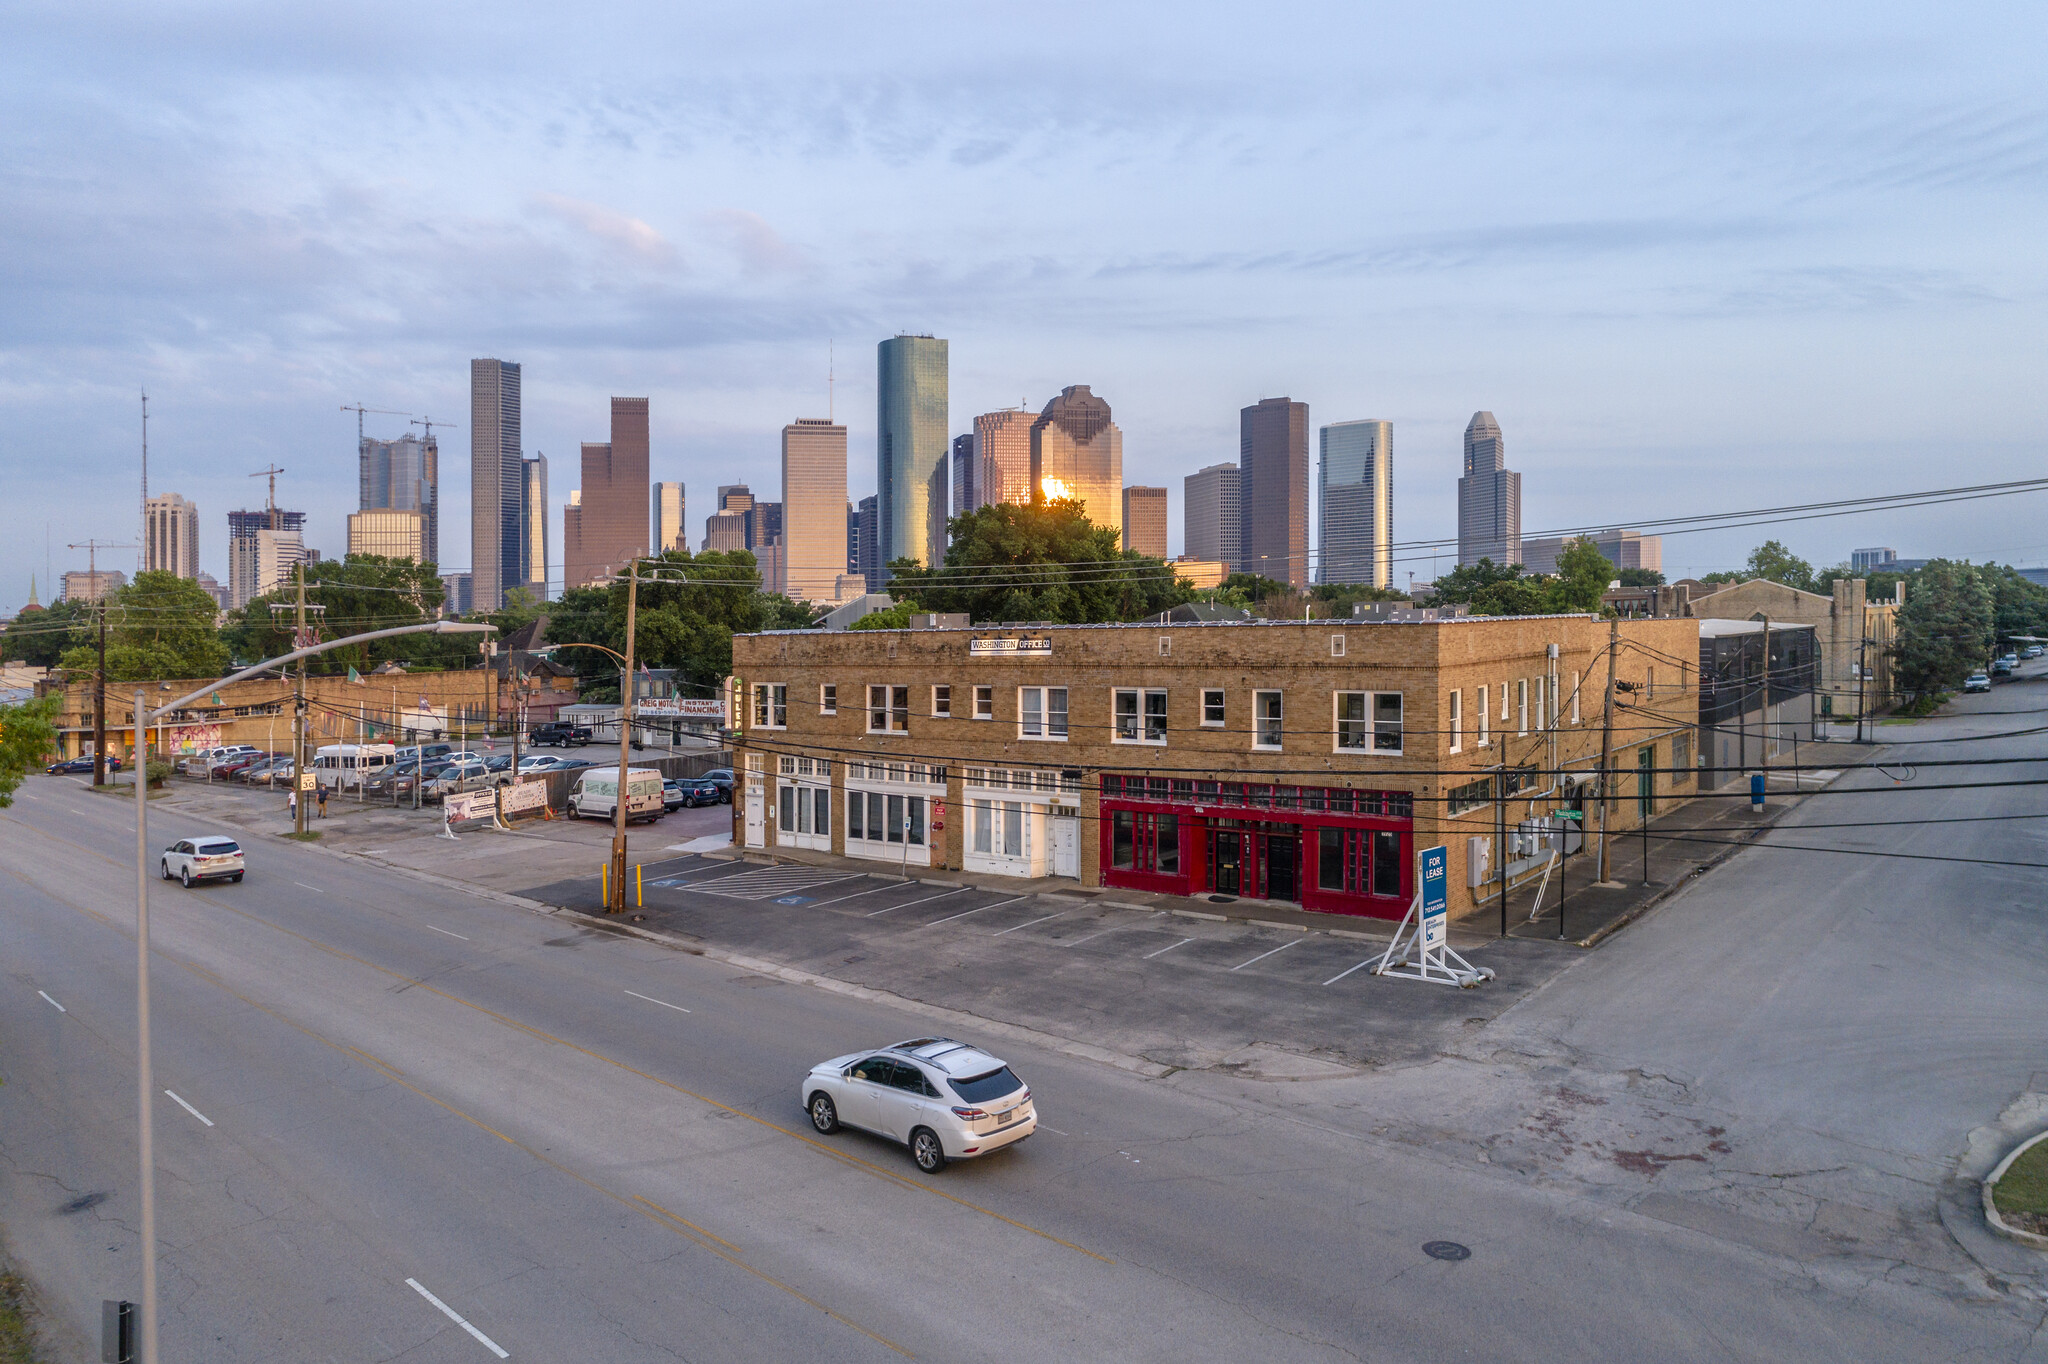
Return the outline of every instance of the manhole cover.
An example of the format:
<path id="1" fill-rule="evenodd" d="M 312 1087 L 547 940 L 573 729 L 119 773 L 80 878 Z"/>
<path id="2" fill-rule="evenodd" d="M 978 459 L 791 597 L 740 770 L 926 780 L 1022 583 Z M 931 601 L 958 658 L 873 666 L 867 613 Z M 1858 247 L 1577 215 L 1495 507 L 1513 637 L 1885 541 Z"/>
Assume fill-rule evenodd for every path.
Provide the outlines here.
<path id="1" fill-rule="evenodd" d="M 1462 1261 L 1469 1258 L 1471 1253 L 1467 1246 L 1451 1241 L 1437 1240 L 1423 1244 L 1422 1250 L 1432 1258 L 1444 1261 Z"/>

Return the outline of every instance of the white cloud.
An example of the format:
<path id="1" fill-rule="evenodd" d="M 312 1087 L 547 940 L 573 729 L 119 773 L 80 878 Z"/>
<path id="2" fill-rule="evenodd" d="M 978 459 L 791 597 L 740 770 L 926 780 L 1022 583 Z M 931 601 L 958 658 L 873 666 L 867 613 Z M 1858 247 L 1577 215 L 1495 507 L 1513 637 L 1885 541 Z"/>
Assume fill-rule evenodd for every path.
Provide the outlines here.
<path id="1" fill-rule="evenodd" d="M 673 269 L 681 264 L 679 253 L 657 230 L 644 221 L 605 206 L 559 194 L 544 192 L 533 195 L 530 204 L 538 210 L 617 248 L 651 266 L 662 269 Z"/>

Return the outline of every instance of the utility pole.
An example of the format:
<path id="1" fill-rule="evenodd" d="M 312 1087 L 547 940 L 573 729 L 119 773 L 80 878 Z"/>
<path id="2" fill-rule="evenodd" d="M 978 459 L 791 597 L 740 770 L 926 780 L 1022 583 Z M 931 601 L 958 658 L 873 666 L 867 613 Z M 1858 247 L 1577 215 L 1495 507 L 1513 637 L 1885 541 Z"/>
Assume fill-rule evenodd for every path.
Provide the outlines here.
<path id="1" fill-rule="evenodd" d="M 106 695 L 107 594 L 97 575 L 95 551 L 99 548 L 124 548 L 129 546 L 113 545 L 91 539 L 86 542 L 70 544 L 68 548 L 87 548 L 89 557 L 88 579 L 96 596 L 98 628 L 94 710 L 94 755 L 93 786 L 106 785 L 105 757 L 106 729 L 105 719 Z"/>
<path id="2" fill-rule="evenodd" d="M 306 758 L 308 718 L 306 694 L 307 659 L 301 658 L 298 664 L 295 691 L 295 744 L 293 779 L 300 789 L 295 800 L 295 833 L 302 835 L 307 831 L 307 794 L 303 776 L 311 770 Z M 304 564 L 302 560 L 297 566 L 296 623 L 293 646 L 295 650 L 308 647 L 310 643 L 307 628 Z"/>
<path id="3" fill-rule="evenodd" d="M 1870 642 L 1866 634 L 1859 632 L 1858 681 L 1858 692 L 1857 741 L 1860 745 L 1864 740 L 1865 684 L 1867 669 L 1867 647 Z"/>
<path id="4" fill-rule="evenodd" d="M 637 558 L 629 562 L 629 595 L 626 625 L 626 645 L 622 671 L 619 756 L 615 805 L 615 833 L 611 852 L 608 912 L 623 913 L 626 905 L 625 888 L 628 858 L 626 828 L 626 816 L 629 797 L 628 750 L 633 712 L 633 667 L 637 606 Z"/>
<path id="5" fill-rule="evenodd" d="M 141 393 L 141 494 L 142 532 L 138 547 L 137 574 L 147 569 L 148 522 L 147 505 L 148 500 L 147 435 L 148 414 L 146 388 Z"/>
<path id="6" fill-rule="evenodd" d="M 1619 641 L 1618 619 L 1610 622 L 1610 638 L 1607 654 L 1607 674 L 1603 712 L 1603 736 L 1599 779 L 1599 822 L 1595 883 L 1604 883 L 1608 878 L 1607 839 L 1610 786 L 1609 770 L 1611 755 L 1616 687 L 1616 665 Z"/>

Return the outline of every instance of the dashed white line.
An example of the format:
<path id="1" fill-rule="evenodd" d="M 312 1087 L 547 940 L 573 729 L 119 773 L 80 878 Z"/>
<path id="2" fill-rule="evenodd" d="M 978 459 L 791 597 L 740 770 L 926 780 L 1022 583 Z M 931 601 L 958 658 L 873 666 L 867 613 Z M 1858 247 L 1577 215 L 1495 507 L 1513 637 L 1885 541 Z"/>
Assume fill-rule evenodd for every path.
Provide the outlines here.
<path id="1" fill-rule="evenodd" d="M 61 1013 L 68 1013 L 67 1009 L 56 1001 L 44 991 L 38 990 L 38 994 Z"/>
<path id="2" fill-rule="evenodd" d="M 434 931 L 452 937 L 467 941 L 469 939 L 464 935 L 459 934 L 430 925 L 424 925 Z"/>
<path id="3" fill-rule="evenodd" d="M 507 1352 L 423 1286 L 416 1279 L 408 1278 L 405 1282 L 424 1298 L 491 1351 L 497 1358 L 504 1359 L 510 1357 Z"/>
<path id="4" fill-rule="evenodd" d="M 1159 949 L 1153 953 L 1145 955 L 1144 959 L 1148 960 L 1165 953 L 1194 940 L 1191 936 L 1181 940 L 1167 947 Z"/>
<path id="5" fill-rule="evenodd" d="M 167 1089 L 164 1093 L 207 1127 L 214 1127 L 214 1123 L 192 1105 L 174 1092 Z"/>
<path id="6" fill-rule="evenodd" d="M 313 891 L 316 893 L 326 893 L 320 888 L 308 885 L 304 883 L 294 881 L 291 883 L 298 887 Z"/>
<path id="7" fill-rule="evenodd" d="M 692 1011 L 684 1007 L 675 1005 L 629 990 L 623 991 L 630 996 L 660 1005 L 680 1012 L 691 1013 Z"/>
<path id="8" fill-rule="evenodd" d="M 891 912 L 896 909 L 909 907 L 958 893 L 966 887 L 960 887 L 946 890 L 901 904 L 889 906 L 870 913 L 864 917 L 875 917 L 885 913 Z"/>
<path id="9" fill-rule="evenodd" d="M 1359 969 L 1379 959 L 1382 954 L 1376 954 L 1375 956 L 1369 957 L 1335 976 L 1324 982 L 1324 987 L 1333 984 Z"/>
<path id="10" fill-rule="evenodd" d="M 1299 943 L 1303 939 L 1296 939 L 1230 968 L 1232 972 L 1265 959 Z"/>
<path id="11" fill-rule="evenodd" d="M 1022 928 L 1031 926 L 1035 924 L 1062 917 L 1067 911 L 1061 912 L 1035 919 L 998 932 L 991 936 L 1002 936 L 1017 931 Z"/>
<path id="12" fill-rule="evenodd" d="M 928 922 L 922 926 L 929 927 L 1014 902 L 1026 898 L 1022 895 L 976 907 L 967 911 L 947 916 L 939 920 Z"/>

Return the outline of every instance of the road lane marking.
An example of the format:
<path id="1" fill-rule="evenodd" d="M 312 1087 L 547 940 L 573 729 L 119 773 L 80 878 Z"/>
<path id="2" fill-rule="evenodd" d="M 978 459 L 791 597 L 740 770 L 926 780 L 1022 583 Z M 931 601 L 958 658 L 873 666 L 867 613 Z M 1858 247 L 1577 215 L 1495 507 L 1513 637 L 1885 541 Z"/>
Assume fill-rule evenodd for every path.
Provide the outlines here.
<path id="1" fill-rule="evenodd" d="M 69 1013 L 65 1008 L 44 991 L 38 990 L 38 994 L 61 1013 Z"/>
<path id="2" fill-rule="evenodd" d="M 1232 972 L 1265 959 L 1299 943 L 1302 939 L 1296 939 L 1230 968 Z"/>
<path id="3" fill-rule="evenodd" d="M 304 883 L 294 881 L 291 883 L 298 887 L 313 891 L 316 893 L 326 893 L 320 888 L 308 885 Z"/>
<path id="4" fill-rule="evenodd" d="M 210 1129 L 214 1123 L 192 1105 L 174 1092 L 167 1089 L 163 1092 Z"/>
<path id="5" fill-rule="evenodd" d="M 986 905 L 980 906 L 927 923 L 921 926 L 929 927 L 1014 902 L 1027 898 L 1021 895 Z"/>
<path id="6" fill-rule="evenodd" d="M 1324 982 L 1324 987 L 1333 984 L 1359 969 L 1379 959 L 1383 954 L 1376 954 L 1362 961 Z"/>
<path id="7" fill-rule="evenodd" d="M 459 934 L 430 925 L 425 925 L 432 931 L 463 940 L 468 941 L 469 939 L 464 935 Z"/>
<path id="8" fill-rule="evenodd" d="M 1142 958 L 1147 960 L 1170 951 L 1195 939 L 1191 938 L 1184 938 L 1178 942 L 1149 954 Z"/>
<path id="9" fill-rule="evenodd" d="M 885 882 L 874 887 L 815 903 L 813 908 L 821 908 L 848 899 L 857 898 L 864 895 L 874 893 L 879 890 L 893 888 L 889 883 Z"/>
<path id="10" fill-rule="evenodd" d="M 685 1007 L 675 1005 L 629 990 L 623 991 L 630 996 L 667 1007 L 687 1014 L 693 1012 Z"/>
<path id="11" fill-rule="evenodd" d="M 1035 919 L 1008 929 L 1002 930 L 991 936 L 1002 936 L 1017 931 L 1022 928 L 1030 926 L 1064 916 L 1067 911 L 1061 912 Z"/>
<path id="12" fill-rule="evenodd" d="M 510 1357 L 507 1352 L 454 1310 L 414 1279 L 409 1277 L 405 1282 L 430 1303 L 501 1359 Z"/>
<path id="13" fill-rule="evenodd" d="M 958 893 L 969 887 L 961 887 L 946 890 L 914 900 L 896 905 L 892 905 L 865 915 L 865 917 L 875 917 L 892 911 L 896 909 L 909 907 Z"/>

